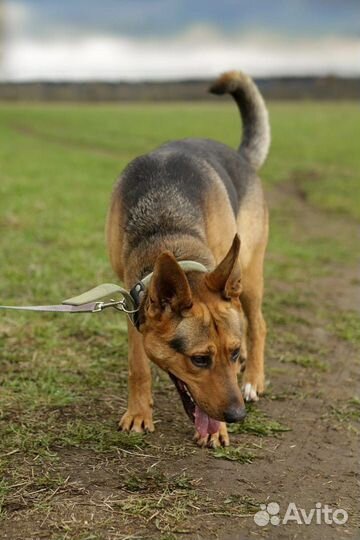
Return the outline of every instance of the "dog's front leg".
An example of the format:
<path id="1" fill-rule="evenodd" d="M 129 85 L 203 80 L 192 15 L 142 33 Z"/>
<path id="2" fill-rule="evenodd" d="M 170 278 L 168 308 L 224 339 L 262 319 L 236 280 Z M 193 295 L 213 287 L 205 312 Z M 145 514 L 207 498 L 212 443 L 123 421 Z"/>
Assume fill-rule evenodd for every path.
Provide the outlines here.
<path id="1" fill-rule="evenodd" d="M 149 359 L 147 357 L 143 345 L 143 336 L 128 322 L 128 360 L 129 364 L 128 379 L 128 406 L 127 410 L 119 422 L 119 428 L 124 431 L 132 431 L 140 433 L 143 432 L 154 431 L 154 427 L 152 419 L 152 414 L 153 402 L 151 390 L 151 372 Z"/>
<path id="2" fill-rule="evenodd" d="M 244 398 L 247 401 L 257 401 L 259 395 L 264 392 L 264 347 L 265 343 L 266 327 L 261 308 L 261 300 L 257 294 L 250 295 L 244 294 L 243 301 L 243 305 L 247 320 L 247 356 L 242 381 Z"/>
<path id="3" fill-rule="evenodd" d="M 212 434 L 208 434 L 204 437 L 200 435 L 198 431 L 195 432 L 194 439 L 197 445 L 202 448 L 206 447 L 216 449 L 216 448 L 229 446 L 230 442 L 226 424 L 224 422 L 220 422 L 220 427 L 218 432 Z"/>
<path id="4" fill-rule="evenodd" d="M 257 250 L 249 266 L 245 269 L 243 279 L 243 291 L 241 295 L 241 302 L 247 321 L 247 334 L 245 370 L 242 379 L 242 388 L 245 401 L 257 401 L 259 396 L 264 392 L 264 352 L 266 333 L 266 326 L 262 312 L 263 284 L 263 263 L 266 244 L 264 242 Z"/>

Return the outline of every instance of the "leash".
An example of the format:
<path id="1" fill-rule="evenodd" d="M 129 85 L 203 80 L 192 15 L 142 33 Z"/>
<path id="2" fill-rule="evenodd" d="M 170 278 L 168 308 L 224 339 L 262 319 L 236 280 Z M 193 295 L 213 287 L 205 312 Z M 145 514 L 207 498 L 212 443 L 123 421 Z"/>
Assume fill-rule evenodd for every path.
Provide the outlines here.
<path id="1" fill-rule="evenodd" d="M 107 308 L 111 307 L 120 312 L 126 313 L 132 323 L 138 329 L 138 314 L 143 293 L 147 290 L 153 274 L 152 272 L 136 283 L 130 291 L 118 285 L 110 283 L 102 284 L 79 295 L 65 300 L 61 304 L 49 305 L 19 306 L 14 306 L 0 305 L 0 309 L 4 309 L 28 311 L 64 313 L 95 313 L 100 312 Z M 179 261 L 179 264 L 184 271 L 196 271 L 207 272 L 206 267 L 200 263 L 193 261 Z M 108 302 L 103 299 L 116 294 L 121 294 L 122 298 L 118 300 L 111 298 Z"/>

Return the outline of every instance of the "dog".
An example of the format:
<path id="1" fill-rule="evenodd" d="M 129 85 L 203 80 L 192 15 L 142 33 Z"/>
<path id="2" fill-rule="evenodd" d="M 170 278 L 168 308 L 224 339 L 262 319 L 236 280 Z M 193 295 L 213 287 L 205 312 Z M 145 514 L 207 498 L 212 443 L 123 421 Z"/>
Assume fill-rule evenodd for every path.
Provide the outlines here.
<path id="1" fill-rule="evenodd" d="M 270 129 L 267 109 L 260 93 L 252 79 L 243 72 L 225 72 L 214 82 L 209 91 L 219 95 L 229 93 L 234 99 L 242 116 L 243 134 L 238 151 L 214 140 L 192 138 L 168 142 L 147 154 L 135 158 L 124 170 L 114 188 L 107 219 L 107 243 L 111 267 L 129 290 L 151 272 L 151 279 L 140 300 L 136 327 L 129 322 L 128 332 L 129 390 L 127 410 L 119 422 L 119 429 L 129 432 L 150 432 L 154 431 L 150 360 L 169 374 L 179 392 L 187 413 L 195 425 L 195 440 L 200 447 L 216 447 L 230 445 L 226 423 L 239 422 L 245 417 L 245 401 L 255 401 L 264 391 L 264 350 L 266 327 L 262 312 L 263 282 L 263 265 L 268 236 L 268 212 L 257 171 L 265 161 L 270 145 Z M 187 271 L 180 265 L 185 259 L 203 264 L 203 271 L 193 270 Z M 242 394 L 237 379 L 245 353 L 246 360 L 242 378 Z"/>

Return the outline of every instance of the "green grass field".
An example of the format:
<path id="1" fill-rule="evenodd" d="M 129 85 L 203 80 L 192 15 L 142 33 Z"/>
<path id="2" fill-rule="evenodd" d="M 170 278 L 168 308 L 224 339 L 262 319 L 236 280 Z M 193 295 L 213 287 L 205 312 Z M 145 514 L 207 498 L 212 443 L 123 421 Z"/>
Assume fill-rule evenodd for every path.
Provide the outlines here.
<path id="1" fill-rule="evenodd" d="M 56 303 L 102 282 L 115 280 L 105 254 L 104 223 L 112 185 L 127 161 L 167 140 L 191 136 L 206 136 L 236 146 L 240 138 L 238 112 L 232 104 L 180 104 L 103 106 L 27 105 L 0 105 L 0 304 Z M 66 514 L 55 517 L 57 495 L 67 493 L 68 473 L 60 468 L 69 452 L 91 461 L 113 459 L 118 451 L 162 455 L 144 437 L 129 437 L 116 431 L 115 422 L 126 403 L 126 320 L 116 313 L 65 316 L 0 312 L 0 506 L 5 524 L 16 511 L 27 528 L 26 538 L 32 539 L 30 523 L 43 528 L 48 515 L 53 528 L 49 538 L 73 539 L 123 538 L 105 535 L 107 514 L 98 518 L 98 527 L 89 528 L 79 515 L 73 524 Z M 266 270 L 267 288 L 265 311 L 269 326 L 268 357 L 281 357 L 272 374 L 272 380 L 288 366 L 298 374 L 326 372 L 329 367 L 326 348 L 302 336 L 314 318 L 337 339 L 353 348 L 359 344 L 359 315 L 353 306 L 339 305 L 335 311 L 326 309 L 326 289 L 346 270 L 354 267 L 359 247 L 355 233 L 360 217 L 360 104 L 280 103 L 270 105 L 273 142 L 270 157 L 261 174 L 272 202 L 270 246 Z M 194 510 L 184 505 L 184 492 L 194 507 L 200 506 L 195 478 L 151 476 L 152 493 L 146 491 L 138 477 L 138 463 L 128 473 L 121 471 L 121 482 L 131 494 L 126 506 L 110 505 L 131 530 L 135 519 L 141 519 L 141 527 L 150 527 L 158 519 L 155 533 L 164 540 L 174 538 Z M 259 434 L 287 437 L 287 417 L 284 426 L 266 412 L 243 430 L 242 438 Z M 182 455 L 199 451 L 175 434 L 165 453 L 170 463 Z M 214 515 L 234 509 L 248 514 L 250 501 L 235 499 L 209 504 Z M 156 376 L 155 387 L 161 394 L 164 383 L 168 395 L 174 395 L 162 376 Z M 164 494 L 161 518 L 150 517 L 158 511 L 152 501 Z M 239 451 L 218 452 L 218 457 L 236 461 Z M 187 423 L 179 412 L 179 422 Z M 302 203 L 308 210 L 302 214 Z"/>
<path id="2" fill-rule="evenodd" d="M 7 264 L 1 276 L 1 289 L 9 300 L 47 299 L 61 297 L 109 276 L 108 264 L 104 253 L 103 228 L 110 191 L 118 174 L 130 159 L 169 139 L 191 136 L 206 136 L 236 146 L 239 140 L 239 121 L 236 109 L 231 105 L 140 105 L 91 107 L 83 106 L 2 106 L 0 110 L 2 143 L 0 149 L 1 177 L 0 194 L 2 237 L 2 252 Z M 360 106 L 353 104 L 305 104 L 275 104 L 271 108 L 273 139 L 271 155 L 261 175 L 269 185 L 293 180 L 311 202 L 319 207 L 345 213 L 360 221 L 359 163 Z"/>

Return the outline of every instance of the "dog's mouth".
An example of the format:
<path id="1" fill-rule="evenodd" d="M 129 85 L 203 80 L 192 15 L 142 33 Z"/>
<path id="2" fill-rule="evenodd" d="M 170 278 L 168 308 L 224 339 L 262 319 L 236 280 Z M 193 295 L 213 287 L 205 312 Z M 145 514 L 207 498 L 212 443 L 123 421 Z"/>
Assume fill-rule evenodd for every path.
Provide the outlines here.
<path id="1" fill-rule="evenodd" d="M 189 418 L 195 425 L 196 429 L 202 437 L 218 432 L 220 427 L 220 422 L 212 418 L 198 406 L 191 394 L 190 390 L 184 382 L 171 373 L 169 371 L 169 375 L 174 384 L 179 394 L 185 411 Z"/>

